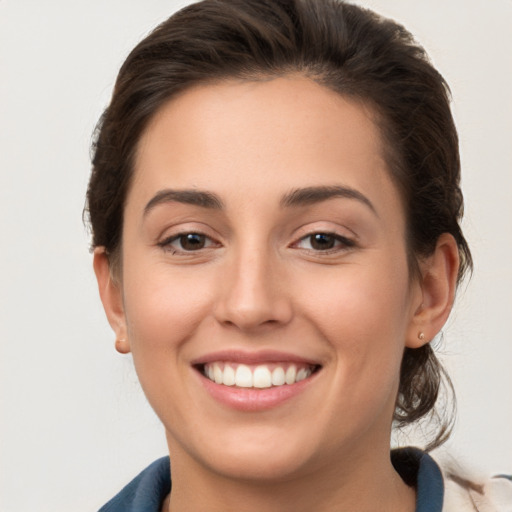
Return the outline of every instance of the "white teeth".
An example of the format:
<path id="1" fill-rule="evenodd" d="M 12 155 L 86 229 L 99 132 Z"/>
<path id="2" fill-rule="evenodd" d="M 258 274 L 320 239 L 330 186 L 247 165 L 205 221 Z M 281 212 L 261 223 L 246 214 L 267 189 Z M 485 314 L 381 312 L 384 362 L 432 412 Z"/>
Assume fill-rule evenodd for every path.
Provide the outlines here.
<path id="1" fill-rule="evenodd" d="M 296 375 L 296 369 L 295 365 L 291 365 L 287 370 L 286 372 L 285 379 L 286 384 L 290 385 L 294 383 L 295 383 Z"/>
<path id="2" fill-rule="evenodd" d="M 297 372 L 296 378 L 296 382 L 298 382 L 305 379 L 308 375 L 306 369 L 302 368 Z"/>
<path id="3" fill-rule="evenodd" d="M 259 366 L 254 370 L 253 379 L 253 383 L 254 387 L 259 388 L 267 388 L 271 387 L 272 383 L 272 378 L 270 370 L 265 366 Z"/>
<path id="4" fill-rule="evenodd" d="M 236 386 L 248 388 L 253 387 L 253 377 L 251 369 L 247 366 L 242 364 L 238 366 L 238 367 L 235 373 L 235 382 Z"/>
<path id="5" fill-rule="evenodd" d="M 283 368 L 281 367 L 277 367 L 273 370 L 272 375 L 272 385 L 277 386 L 279 386 L 285 384 L 285 373 Z"/>
<path id="6" fill-rule="evenodd" d="M 223 378 L 223 383 L 224 385 L 231 386 L 235 385 L 236 380 L 235 379 L 235 372 L 233 368 L 229 365 L 225 365 L 224 367 Z"/>
<path id="7" fill-rule="evenodd" d="M 245 388 L 257 388 L 262 389 L 274 386 L 290 385 L 308 378 L 312 372 L 312 368 L 301 366 L 297 371 L 297 365 L 293 364 L 282 366 L 274 366 L 272 371 L 268 365 L 259 365 L 255 367 L 251 367 L 243 364 L 238 365 L 220 362 L 210 363 L 205 365 L 204 372 L 205 376 L 210 380 L 218 384 L 229 386 L 235 386 Z"/>
<path id="8" fill-rule="evenodd" d="M 214 380 L 217 384 L 222 384 L 223 382 L 223 372 L 219 365 L 215 364 L 213 368 Z"/>

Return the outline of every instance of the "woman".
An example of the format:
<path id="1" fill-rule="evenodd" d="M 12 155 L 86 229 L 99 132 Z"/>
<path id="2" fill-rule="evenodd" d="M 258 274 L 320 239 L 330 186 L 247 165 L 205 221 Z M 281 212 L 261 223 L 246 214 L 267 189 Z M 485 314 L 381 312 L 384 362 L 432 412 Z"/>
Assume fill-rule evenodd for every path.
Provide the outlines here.
<path id="1" fill-rule="evenodd" d="M 104 507 L 104 511 L 348 510 L 441 511 L 446 487 L 445 507 L 489 506 L 496 486 L 475 484 L 441 470 L 428 454 L 412 448 L 389 453 L 392 422 L 402 427 L 433 413 L 443 371 L 429 344 L 439 332 L 451 311 L 457 285 L 471 266 L 470 252 L 459 225 L 462 203 L 457 135 L 450 112 L 447 85 L 405 28 L 358 7 L 335 1 L 207 0 L 184 9 L 166 21 L 135 48 L 121 68 L 111 102 L 98 127 L 87 205 L 93 233 L 94 266 L 105 311 L 116 336 L 117 351 L 132 352 L 137 373 L 149 402 L 165 426 L 172 467 L 172 493 L 168 457 L 155 462 Z M 438 446 L 449 435 L 449 418 L 428 446 Z"/>

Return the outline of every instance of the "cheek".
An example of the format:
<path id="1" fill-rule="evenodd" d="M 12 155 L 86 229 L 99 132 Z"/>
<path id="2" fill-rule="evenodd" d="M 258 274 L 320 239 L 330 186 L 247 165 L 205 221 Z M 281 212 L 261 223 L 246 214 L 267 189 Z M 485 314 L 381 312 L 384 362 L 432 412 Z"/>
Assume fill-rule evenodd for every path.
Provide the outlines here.
<path id="1" fill-rule="evenodd" d="M 156 264 L 142 272 L 138 267 L 136 272 L 125 272 L 131 277 L 125 280 L 125 309 L 128 332 L 134 358 L 144 353 L 146 357 L 158 358 L 163 351 L 174 351 L 189 338 L 208 314 L 210 309 L 212 280 L 200 275 L 200 270 L 196 273 L 166 268 L 164 265 Z"/>
<path id="2" fill-rule="evenodd" d="M 308 288 L 308 294 L 302 293 L 298 296 L 304 300 L 304 310 L 319 318 L 315 323 L 330 332 L 329 337 L 337 337 L 336 333 L 353 333 L 343 341 L 350 344 L 356 340 L 373 345 L 372 341 L 403 333 L 406 324 L 409 299 L 409 291 L 408 277 L 399 262 L 395 264 L 390 261 L 387 266 L 381 258 L 381 264 L 347 267 L 332 272 L 318 272 L 310 276 L 303 276 L 309 281 L 309 285 L 304 282 L 298 284 L 297 293 Z"/>
<path id="3" fill-rule="evenodd" d="M 188 341 L 194 336 L 210 310 L 209 280 L 193 278 L 185 272 L 175 272 L 169 276 L 169 268 L 153 266 L 142 271 L 139 266 L 136 272 L 130 272 L 131 278 L 124 279 L 125 303 L 125 312 L 129 342 L 135 368 L 141 385 L 149 402 L 160 417 L 167 415 L 171 422 L 177 422 L 181 418 L 183 403 L 194 403 L 189 390 L 181 384 L 190 370 L 189 365 L 183 363 L 187 358 Z"/>
<path id="4" fill-rule="evenodd" d="M 303 303 L 303 310 L 330 346 L 339 369 L 339 379 L 370 388 L 385 385 L 394 386 L 398 378 L 408 322 L 409 298 L 409 288 L 408 277 L 399 263 L 394 264 L 391 260 L 387 265 L 346 269 L 334 278 L 315 276 L 315 292 L 303 295 L 307 302 Z"/>

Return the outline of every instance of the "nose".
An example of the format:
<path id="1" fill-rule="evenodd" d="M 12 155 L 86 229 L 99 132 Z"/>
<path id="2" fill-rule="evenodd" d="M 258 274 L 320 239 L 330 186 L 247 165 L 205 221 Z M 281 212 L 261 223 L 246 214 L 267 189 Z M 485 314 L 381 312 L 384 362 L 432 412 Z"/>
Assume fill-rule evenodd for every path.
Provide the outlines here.
<path id="1" fill-rule="evenodd" d="M 226 263 L 215 309 L 215 314 L 217 321 L 224 325 L 234 326 L 245 332 L 249 332 L 287 324 L 292 318 L 292 305 L 287 293 L 286 278 L 280 268 L 278 263 L 262 251 L 249 254 L 241 254 Z"/>

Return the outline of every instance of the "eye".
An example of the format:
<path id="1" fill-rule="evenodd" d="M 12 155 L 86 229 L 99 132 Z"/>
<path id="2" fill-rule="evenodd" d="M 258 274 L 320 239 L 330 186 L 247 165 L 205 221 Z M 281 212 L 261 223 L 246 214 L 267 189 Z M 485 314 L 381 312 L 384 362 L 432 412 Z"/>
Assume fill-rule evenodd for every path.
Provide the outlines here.
<path id="1" fill-rule="evenodd" d="M 179 252 L 190 252 L 197 251 L 214 246 L 216 243 L 207 236 L 201 233 L 188 232 L 186 233 L 181 233 L 172 236 L 162 241 L 158 245 L 174 253 Z"/>
<path id="2" fill-rule="evenodd" d="M 310 234 L 300 239 L 296 245 L 296 246 L 300 248 L 319 252 L 320 251 L 332 251 L 338 249 L 353 247 L 355 245 L 353 241 L 345 237 L 332 233 L 319 232 Z"/>

